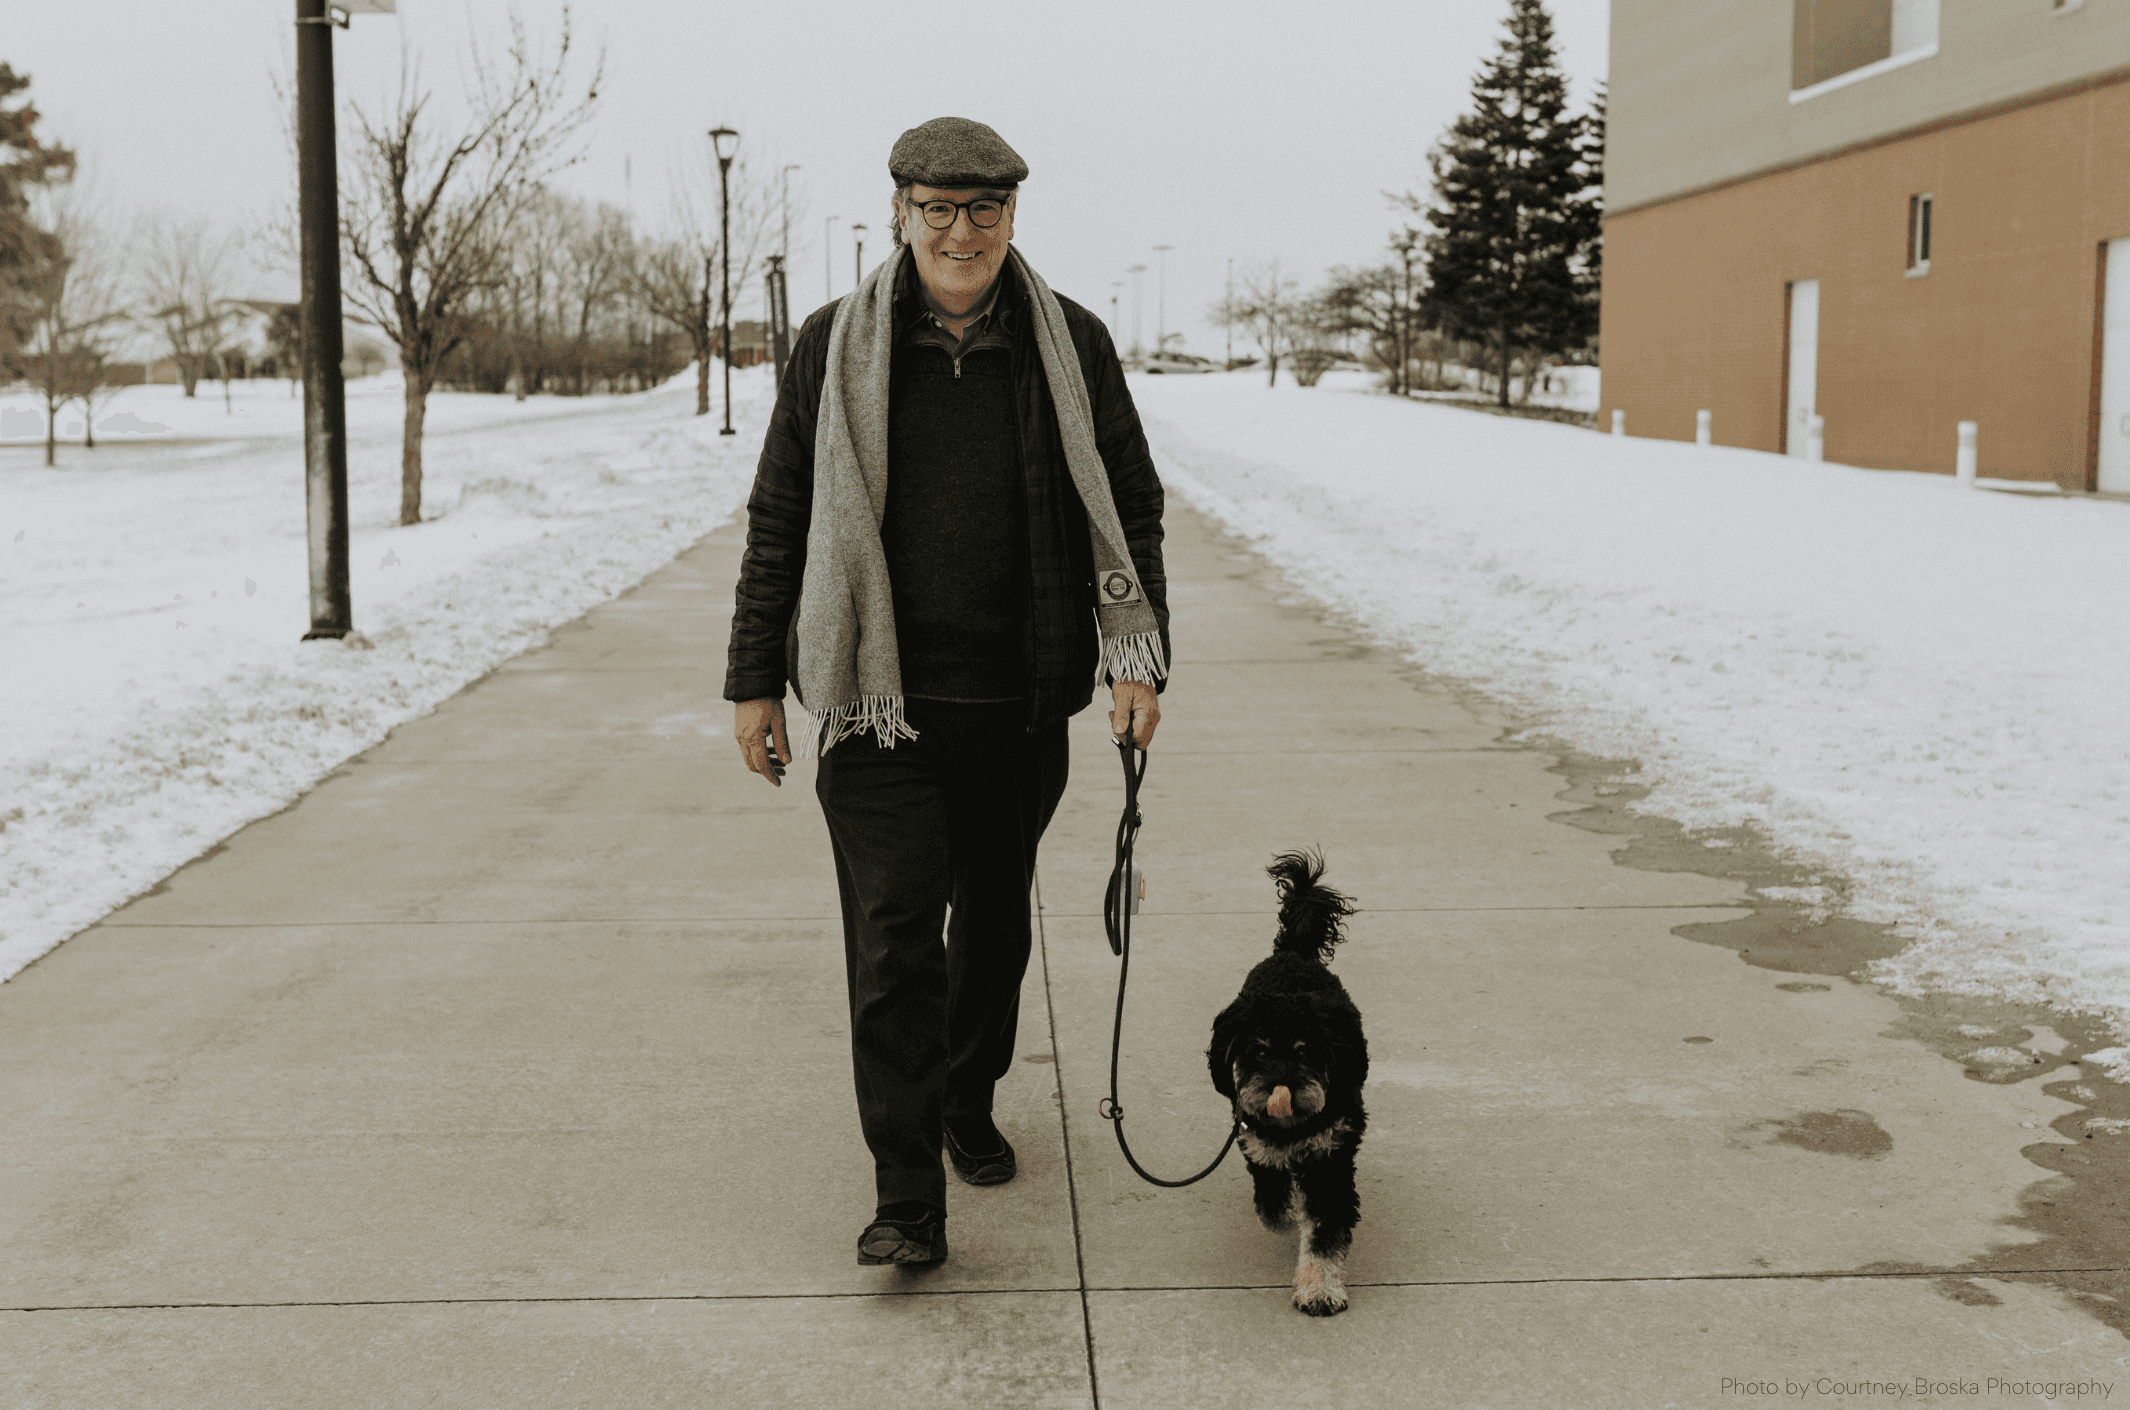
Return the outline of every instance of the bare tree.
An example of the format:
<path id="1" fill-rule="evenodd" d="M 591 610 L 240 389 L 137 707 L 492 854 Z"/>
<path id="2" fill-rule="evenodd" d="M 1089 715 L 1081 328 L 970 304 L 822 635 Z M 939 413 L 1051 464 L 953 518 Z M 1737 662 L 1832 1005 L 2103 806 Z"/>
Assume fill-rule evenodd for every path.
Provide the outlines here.
<path id="1" fill-rule="evenodd" d="M 165 215 L 143 222 L 145 258 L 141 268 L 141 300 L 177 366 L 186 397 L 195 397 L 197 385 L 217 359 L 229 321 L 228 301 L 235 244 L 233 236 L 204 217 Z"/>
<path id="2" fill-rule="evenodd" d="M 593 207 L 579 201 L 563 247 L 561 295 L 567 298 L 566 314 L 574 324 L 571 335 L 572 388 L 580 396 L 589 390 L 586 356 L 597 320 L 624 299 L 633 282 L 638 245 L 624 210 L 602 202 Z"/>
<path id="3" fill-rule="evenodd" d="M 710 364 L 723 323 L 718 290 L 723 280 L 719 178 L 714 157 L 706 146 L 673 178 L 673 197 L 666 219 L 667 233 L 647 245 L 630 292 L 640 311 L 682 333 L 689 341 L 697 367 L 697 415 L 710 411 Z M 736 162 L 729 176 L 732 255 L 730 292 L 736 303 L 770 255 L 781 248 L 785 216 L 781 184 L 754 176 L 747 161 Z M 799 230 L 807 226 L 803 201 L 793 201 L 788 216 Z M 763 170 L 780 171 L 772 156 L 763 162 Z"/>
<path id="4" fill-rule="evenodd" d="M 91 399 L 106 382 L 106 360 L 127 316 L 110 243 L 91 217 L 74 203 L 56 201 L 43 226 L 53 256 L 43 262 L 34 281 L 25 285 L 28 317 L 19 325 L 23 335 L 10 362 L 44 402 L 46 417 L 45 465 L 55 466 L 58 412 L 71 402 Z"/>
<path id="5" fill-rule="evenodd" d="M 572 41 L 567 8 L 552 63 L 536 60 L 522 20 L 512 16 L 506 61 L 499 67 L 475 51 L 468 117 L 456 125 L 436 112 L 411 60 L 403 54 L 399 87 L 389 111 L 371 115 L 357 106 L 354 161 L 342 211 L 343 248 L 352 269 L 347 299 L 396 345 L 405 385 L 400 524 L 421 522 L 422 432 L 428 393 L 440 365 L 464 338 L 469 307 L 480 294 L 504 284 L 507 231 L 546 178 L 579 159 L 578 136 L 595 110 L 602 58 L 580 94 L 567 77 Z"/>
<path id="6" fill-rule="evenodd" d="M 1211 308 L 1208 315 L 1218 326 L 1238 328 L 1257 343 L 1268 363 L 1268 386 L 1275 385 L 1282 351 L 1291 346 L 1291 322 L 1296 306 L 1296 281 L 1282 277 L 1277 257 L 1266 263 L 1249 265 L 1237 271 L 1235 292 Z"/>

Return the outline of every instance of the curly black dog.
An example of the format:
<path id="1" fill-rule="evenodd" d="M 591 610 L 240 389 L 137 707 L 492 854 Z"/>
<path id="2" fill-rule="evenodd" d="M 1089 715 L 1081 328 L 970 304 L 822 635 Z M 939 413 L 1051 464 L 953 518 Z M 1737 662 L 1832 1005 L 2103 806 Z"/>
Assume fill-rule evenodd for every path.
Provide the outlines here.
<path id="1" fill-rule="evenodd" d="M 1342 1271 L 1359 1213 L 1354 1160 L 1367 1123 L 1361 1095 L 1369 1064 L 1360 1013 L 1337 978 L 1325 967 L 1355 906 L 1347 897 L 1320 884 L 1325 863 L 1314 853 L 1290 851 L 1269 866 L 1281 899 L 1274 953 L 1251 970 L 1236 1000 L 1216 1018 L 1208 1058 L 1213 1084 L 1232 1104 L 1243 1129 L 1237 1141 L 1253 1178 L 1255 1210 L 1268 1229 L 1299 1228 L 1301 1244 L 1292 1300 L 1298 1309 L 1313 1316 L 1334 1316 L 1349 1306 Z"/>

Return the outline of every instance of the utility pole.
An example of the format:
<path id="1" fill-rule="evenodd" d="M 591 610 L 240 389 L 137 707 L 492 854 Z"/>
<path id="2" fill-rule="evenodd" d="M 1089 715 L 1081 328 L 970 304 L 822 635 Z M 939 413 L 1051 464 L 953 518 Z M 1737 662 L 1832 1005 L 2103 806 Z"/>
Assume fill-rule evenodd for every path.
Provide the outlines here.
<path id="1" fill-rule="evenodd" d="M 1233 352 L 1233 257 L 1228 257 L 1227 262 L 1226 289 L 1223 308 L 1223 320 L 1226 330 L 1227 345 L 1225 359 L 1225 370 L 1232 370 L 1234 365 Z"/>
<path id="2" fill-rule="evenodd" d="M 1142 282 L 1140 277 L 1147 267 L 1142 264 L 1130 266 L 1127 272 L 1133 276 L 1134 310 L 1132 349 L 1132 357 L 1137 360 L 1143 357 L 1141 338 L 1142 321 L 1141 317 L 1142 299 Z"/>
<path id="3" fill-rule="evenodd" d="M 858 283 L 862 282 L 864 272 L 862 258 L 864 236 L 869 228 L 863 223 L 850 226 L 855 241 L 854 260 L 855 273 L 854 278 L 854 291 Z"/>
<path id="4" fill-rule="evenodd" d="M 832 252 L 832 232 L 830 227 L 842 218 L 836 215 L 829 215 L 824 222 L 824 302 L 833 301 Z"/>
<path id="5" fill-rule="evenodd" d="M 732 129 L 721 127 L 709 132 L 719 164 L 721 200 L 721 238 L 722 264 L 721 299 L 723 323 L 720 347 L 724 366 L 725 423 L 719 434 L 725 436 L 737 434 L 731 423 L 731 397 L 730 382 L 733 356 L 730 301 L 729 168 L 734 155 L 739 134 Z"/>
<path id="6" fill-rule="evenodd" d="M 1119 313 L 1119 304 L 1123 285 L 1122 281 L 1112 281 L 1112 326 L 1113 338 L 1117 343 L 1122 344 L 1122 328 Z"/>
<path id="7" fill-rule="evenodd" d="M 1157 277 L 1157 342 L 1156 353 L 1166 352 L 1165 307 L 1165 277 L 1166 253 L 1175 247 L 1171 245 L 1159 245 L 1152 247 L 1160 256 Z"/>
<path id="8" fill-rule="evenodd" d="M 343 348 L 337 205 L 337 162 L 331 13 L 325 0 L 298 0 L 295 7 L 299 168 L 299 211 L 301 282 L 301 365 L 304 390 L 307 530 L 311 626 L 302 639 L 343 639 L 353 630 L 349 567 L 345 394 L 341 368 Z M 336 5 L 343 25 L 351 12 L 391 13 L 393 0 L 344 0 Z"/>

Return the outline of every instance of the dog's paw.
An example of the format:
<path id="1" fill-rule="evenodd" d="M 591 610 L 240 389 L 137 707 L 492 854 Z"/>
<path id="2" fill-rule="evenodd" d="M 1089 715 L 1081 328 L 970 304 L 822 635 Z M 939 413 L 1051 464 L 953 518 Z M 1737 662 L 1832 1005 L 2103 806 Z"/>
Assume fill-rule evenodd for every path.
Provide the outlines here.
<path id="1" fill-rule="evenodd" d="M 1322 1317 L 1334 1316 L 1348 1309 L 1349 1303 L 1340 1265 L 1332 1260 L 1305 1257 L 1297 1273 L 1292 1302 L 1298 1310 L 1308 1315 Z"/>

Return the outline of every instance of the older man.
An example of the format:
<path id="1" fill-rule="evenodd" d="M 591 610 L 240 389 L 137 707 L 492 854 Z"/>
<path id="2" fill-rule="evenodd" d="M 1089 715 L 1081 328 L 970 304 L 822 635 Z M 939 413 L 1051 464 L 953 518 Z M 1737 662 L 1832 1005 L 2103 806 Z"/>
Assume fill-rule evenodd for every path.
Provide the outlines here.
<path id="1" fill-rule="evenodd" d="M 736 702 L 736 736 L 748 768 L 778 785 L 790 758 L 782 700 L 789 680 L 810 715 L 800 750 L 819 749 L 816 791 L 828 823 L 841 899 L 858 1110 L 876 1170 L 876 1213 L 858 1240 L 860 1264 L 931 1264 L 946 1256 L 943 1149 L 962 1181 L 998 1184 L 1017 1174 L 1016 1153 L 992 1120 L 994 1084 L 1011 1069 L 1020 990 L 1031 948 L 1028 896 L 1039 842 L 1067 782 L 1067 718 L 1089 704 L 1098 675 L 1110 688 L 1112 736 L 1152 741 L 1168 659 L 1160 486 L 1110 338 L 1097 317 L 1053 293 L 1011 244 L 1024 162 L 990 127 L 945 116 L 904 132 L 889 156 L 896 251 L 851 294 L 814 313 L 798 335 L 759 461 L 732 632 L 725 697 Z"/>

